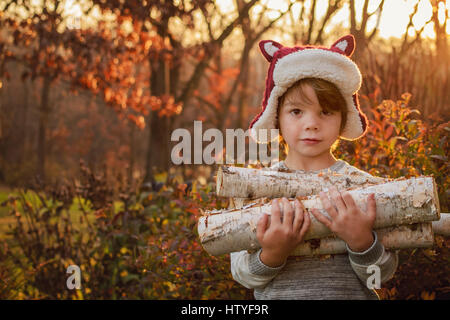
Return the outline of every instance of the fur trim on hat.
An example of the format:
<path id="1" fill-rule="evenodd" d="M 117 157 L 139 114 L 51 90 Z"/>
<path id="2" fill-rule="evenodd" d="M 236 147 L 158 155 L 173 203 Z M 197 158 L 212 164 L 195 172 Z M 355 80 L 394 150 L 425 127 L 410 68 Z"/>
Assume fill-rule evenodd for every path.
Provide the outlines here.
<path id="1" fill-rule="evenodd" d="M 257 134 L 257 129 L 272 129 L 276 127 L 276 120 L 279 98 L 297 81 L 304 78 L 317 78 L 326 80 L 336 85 L 347 103 L 347 123 L 341 135 L 342 140 L 356 140 L 365 134 L 368 124 L 367 117 L 360 111 L 357 93 L 362 83 L 362 77 L 358 67 L 349 57 L 354 52 L 355 44 L 353 35 L 348 35 L 339 39 L 329 48 L 310 46 L 289 48 L 270 40 L 261 41 L 259 45 L 264 56 L 270 63 L 268 74 L 266 80 L 266 88 L 261 112 L 255 117 L 250 125 L 250 134 L 257 142 L 267 143 L 263 136 Z"/>

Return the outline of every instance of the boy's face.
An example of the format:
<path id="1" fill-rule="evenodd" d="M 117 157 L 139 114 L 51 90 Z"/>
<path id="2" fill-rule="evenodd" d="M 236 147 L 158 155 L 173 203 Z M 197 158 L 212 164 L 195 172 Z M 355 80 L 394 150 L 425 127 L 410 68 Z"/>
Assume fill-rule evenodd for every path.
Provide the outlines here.
<path id="1" fill-rule="evenodd" d="M 328 112 L 324 111 L 320 105 L 314 90 L 310 85 L 304 84 L 303 89 L 307 99 L 301 99 L 300 94 L 294 90 L 289 90 L 286 94 L 283 104 L 280 106 L 279 123 L 281 134 L 289 147 L 289 152 L 294 152 L 303 157 L 314 158 L 326 153 L 330 153 L 330 148 L 338 138 L 341 121 L 341 112 L 333 111 Z M 317 142 L 309 142 L 307 138 L 320 140 Z"/>

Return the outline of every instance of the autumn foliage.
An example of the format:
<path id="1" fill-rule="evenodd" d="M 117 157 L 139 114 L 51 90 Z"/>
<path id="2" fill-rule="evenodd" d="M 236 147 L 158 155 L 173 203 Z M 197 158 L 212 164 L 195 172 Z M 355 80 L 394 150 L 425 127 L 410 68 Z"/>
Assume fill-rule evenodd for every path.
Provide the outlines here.
<path id="1" fill-rule="evenodd" d="M 159 174 L 157 185 L 139 192 L 122 183 L 118 199 L 114 199 L 114 193 L 104 174 L 94 173 L 81 162 L 82 174 L 78 183 L 49 187 L 41 191 L 22 190 L 9 196 L 2 204 L 14 219 L 7 239 L 0 248 L 0 298 L 127 299 L 133 298 L 158 299 L 252 299 L 251 292 L 232 280 L 230 272 L 229 255 L 211 257 L 201 247 L 196 230 L 196 222 L 202 210 L 227 207 L 227 200 L 216 196 L 214 192 L 215 183 L 207 175 L 188 180 L 172 171 Z M 433 175 L 437 182 L 442 211 L 449 211 L 449 205 L 446 195 L 450 182 L 447 161 L 449 147 L 448 134 L 450 124 L 437 119 L 430 123 L 423 123 L 418 112 L 409 108 L 409 94 L 396 101 L 385 101 L 372 109 L 370 132 L 358 143 L 340 143 L 336 156 L 376 175 L 393 177 L 421 175 Z M 379 292 L 381 298 L 388 299 L 440 299 L 449 297 L 449 239 L 437 235 L 435 245 L 429 249 L 401 250 L 400 255 L 400 266 L 395 276 Z M 82 290 L 70 290 L 65 287 L 66 269 L 71 264 L 80 265 L 82 272 Z"/>
<path id="2" fill-rule="evenodd" d="M 322 45 L 339 35 L 352 32 L 358 40 L 354 57 L 364 77 L 359 100 L 370 121 L 369 133 L 356 142 L 340 141 L 334 155 L 374 175 L 395 178 L 403 176 L 433 175 L 437 183 L 442 212 L 450 211 L 449 132 L 450 56 L 447 41 L 448 10 L 442 11 L 444 0 L 430 0 L 431 16 L 421 29 L 414 29 L 414 20 L 421 15 L 419 4 L 427 1 L 415 1 L 403 39 L 385 39 L 377 36 L 377 27 L 369 31 L 370 19 L 378 23 L 387 2 L 379 1 L 376 11 L 364 0 L 360 10 L 349 0 L 319 1 L 287 1 L 283 8 L 270 8 L 269 1 L 235 0 L 233 11 L 224 11 L 217 1 L 103 1 L 43 1 L 0 1 L 0 299 L 251 299 L 253 293 L 232 280 L 228 255 L 212 258 L 201 248 L 195 226 L 202 209 L 228 207 L 228 200 L 215 196 L 214 166 L 171 166 L 170 134 L 177 128 L 189 128 L 195 120 L 202 120 L 205 127 L 218 128 L 223 134 L 227 128 L 247 128 L 250 121 L 260 110 L 267 64 L 258 51 L 258 40 L 271 38 L 281 30 L 286 44 L 309 43 Z M 401 263 L 395 277 L 378 292 L 383 299 L 449 299 L 449 239 L 436 235 L 435 247 L 424 250 L 404 250 L 400 252 Z M 79 265 L 82 273 L 82 290 L 70 290 L 66 288 L 67 266 Z M 65 4 L 77 5 L 85 26 L 75 26 Z M 348 28 L 332 23 L 333 16 L 348 10 Z M 420 37 L 426 26 L 434 26 L 436 39 Z M 316 16 L 320 10 L 326 12 L 324 17 Z M 93 19 L 91 14 L 97 10 L 98 16 Z"/>

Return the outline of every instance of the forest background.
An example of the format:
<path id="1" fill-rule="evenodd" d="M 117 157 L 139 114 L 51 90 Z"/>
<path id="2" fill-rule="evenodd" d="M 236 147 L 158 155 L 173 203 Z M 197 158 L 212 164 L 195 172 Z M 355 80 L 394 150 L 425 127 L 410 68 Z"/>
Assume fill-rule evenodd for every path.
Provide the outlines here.
<path id="1" fill-rule="evenodd" d="M 450 102 L 449 1 L 435 0 L 320 0 L 178 1 L 30 0 L 4 1 L 0 2 L 0 204 L 0 298 L 19 299 L 174 299 L 251 299 L 252 293 L 231 279 L 228 256 L 210 257 L 200 246 L 195 225 L 201 210 L 227 207 L 228 199 L 216 197 L 214 176 L 218 165 L 173 165 L 171 133 L 179 127 L 193 131 L 194 120 L 202 121 L 203 129 L 247 129 L 251 120 L 260 110 L 268 64 L 259 52 L 258 41 L 270 38 L 288 46 L 307 43 L 328 46 L 348 32 L 355 36 L 357 46 L 353 57 L 363 73 L 363 85 L 360 91 L 361 108 L 371 120 L 368 136 L 355 142 L 341 142 L 335 156 L 375 175 L 389 177 L 433 175 L 437 183 L 442 212 L 449 212 L 450 179 L 449 160 Z M 434 248 L 400 251 L 401 263 L 395 277 L 378 292 L 383 299 L 448 299 L 450 295 L 449 239 L 436 235 Z M 80 266 L 83 286 L 80 290 L 68 290 L 66 268 L 73 264 Z"/>

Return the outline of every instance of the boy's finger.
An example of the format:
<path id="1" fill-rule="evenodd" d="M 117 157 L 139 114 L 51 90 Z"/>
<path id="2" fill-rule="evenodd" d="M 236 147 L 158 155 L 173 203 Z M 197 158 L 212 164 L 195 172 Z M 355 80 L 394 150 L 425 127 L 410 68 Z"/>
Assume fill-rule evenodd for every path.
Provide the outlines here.
<path id="1" fill-rule="evenodd" d="M 271 212 L 271 224 L 278 225 L 276 224 L 281 224 L 281 208 L 279 203 L 279 199 L 275 199 L 272 201 Z"/>
<path id="2" fill-rule="evenodd" d="M 334 187 L 330 188 L 330 194 L 331 198 L 336 206 L 339 212 L 343 212 L 347 210 L 347 207 L 342 197 L 342 195 L 338 190 L 337 188 L 333 186 Z"/>
<path id="3" fill-rule="evenodd" d="M 293 221 L 294 217 L 294 210 L 291 205 L 288 199 L 286 198 L 284 198 L 282 199 L 283 203 L 283 224 L 287 226 L 288 228 L 292 228 Z"/>
<path id="4" fill-rule="evenodd" d="M 332 221 L 321 213 L 320 214 L 319 210 L 313 208 L 312 210 L 311 208 L 311 212 L 316 219 L 323 224 L 328 228 L 331 230 Z"/>
<path id="5" fill-rule="evenodd" d="M 297 198 L 294 202 L 295 210 L 295 216 L 293 224 L 293 229 L 294 233 L 296 233 L 300 232 L 301 228 L 304 223 L 304 217 L 305 213 L 304 208 L 300 201 Z"/>
<path id="6" fill-rule="evenodd" d="M 311 221 L 308 210 L 307 212 L 306 210 L 304 213 L 304 219 L 300 232 L 299 236 L 302 241 L 304 237 L 310 226 Z"/>
<path id="7" fill-rule="evenodd" d="M 258 240 L 262 239 L 263 236 L 267 229 L 268 219 L 268 214 L 263 214 L 261 218 L 258 220 L 257 227 L 257 238 Z"/>
<path id="8" fill-rule="evenodd" d="M 373 193 L 368 196 L 368 198 L 367 211 L 369 216 L 370 216 L 374 221 L 376 217 L 376 203 L 375 196 Z"/>
<path id="9" fill-rule="evenodd" d="M 338 214 L 335 207 L 334 206 L 331 202 L 327 195 L 323 191 L 319 193 L 319 196 L 321 200 L 323 207 L 328 213 L 332 219 L 334 219 L 336 218 Z"/>
<path id="10" fill-rule="evenodd" d="M 342 194 L 342 197 L 347 207 L 347 208 L 352 209 L 358 208 L 352 196 L 348 191 L 344 191 Z"/>

